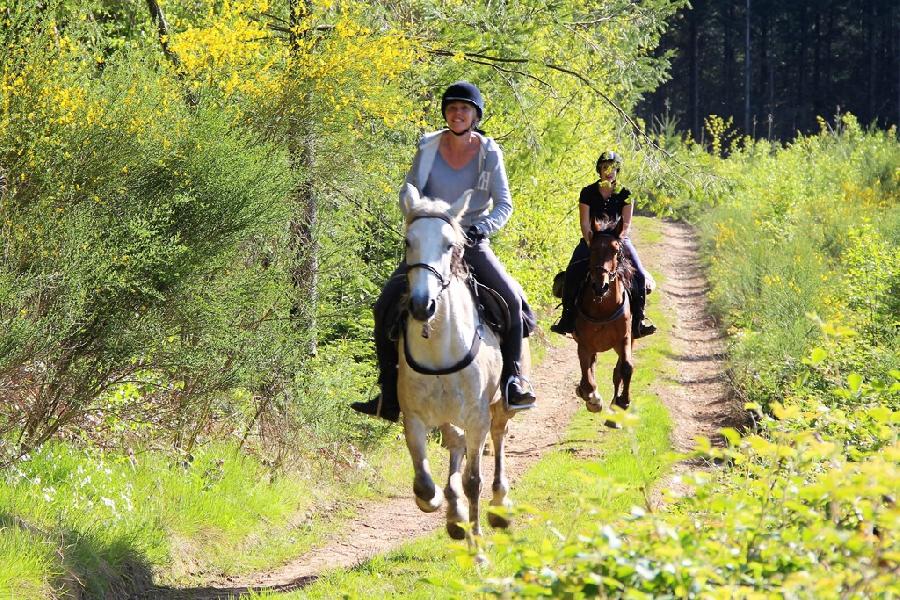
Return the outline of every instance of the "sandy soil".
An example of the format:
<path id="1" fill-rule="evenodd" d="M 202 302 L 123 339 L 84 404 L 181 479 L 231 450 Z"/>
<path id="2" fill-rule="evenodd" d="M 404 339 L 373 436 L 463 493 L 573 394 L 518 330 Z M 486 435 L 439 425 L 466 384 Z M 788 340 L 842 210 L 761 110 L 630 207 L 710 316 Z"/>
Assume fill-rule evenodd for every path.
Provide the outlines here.
<path id="1" fill-rule="evenodd" d="M 673 421 L 673 444 L 677 450 L 688 450 L 697 434 L 713 438 L 720 427 L 735 423 L 740 413 L 734 406 L 724 368 L 724 338 L 708 313 L 706 299 L 707 284 L 699 263 L 696 238 L 689 226 L 676 223 L 664 223 L 664 241 L 653 246 L 639 246 L 643 261 L 664 276 L 666 283 L 650 297 L 650 302 L 660 302 L 673 319 L 672 344 L 676 378 L 658 382 L 656 389 L 671 413 Z M 325 570 L 356 565 L 375 555 L 391 550 L 412 539 L 444 528 L 444 510 L 428 515 L 418 511 L 411 494 L 360 507 L 360 514 L 323 546 L 308 553 L 275 570 L 243 577 L 226 577 L 199 588 L 181 589 L 156 588 L 148 591 L 145 598 L 219 599 L 235 597 L 252 589 L 284 591 L 303 587 Z M 558 445 L 574 412 L 584 404 L 574 396 L 574 388 L 580 377 L 574 340 L 568 339 L 559 345 L 549 348 L 544 360 L 533 372 L 532 378 L 539 400 L 536 408 L 518 415 L 511 421 L 508 445 L 508 468 L 514 494 L 515 482 L 542 454 Z M 492 461 L 485 461 L 485 496 L 489 495 Z M 675 486 L 673 478 L 668 478 L 661 486 Z M 691 465 L 681 465 L 678 470 L 688 469 Z"/>

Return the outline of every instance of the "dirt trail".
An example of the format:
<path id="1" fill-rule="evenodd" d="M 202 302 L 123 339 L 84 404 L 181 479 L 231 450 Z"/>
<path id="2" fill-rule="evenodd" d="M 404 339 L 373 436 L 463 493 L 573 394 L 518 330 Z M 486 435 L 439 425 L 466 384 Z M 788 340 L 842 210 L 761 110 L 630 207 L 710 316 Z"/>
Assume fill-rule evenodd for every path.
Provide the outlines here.
<path id="1" fill-rule="evenodd" d="M 696 435 L 712 436 L 718 428 L 731 421 L 736 413 L 732 408 L 722 362 L 724 349 L 722 336 L 707 313 L 705 294 L 707 287 L 698 261 L 696 240 L 689 226 L 673 223 L 664 223 L 664 241 L 654 246 L 641 247 L 642 260 L 664 276 L 666 283 L 650 297 L 650 302 L 660 302 L 673 317 L 672 343 L 678 380 L 660 382 L 657 390 L 672 414 L 674 424 L 673 443 L 678 450 L 687 450 Z M 325 545 L 275 570 L 244 577 L 226 578 L 212 582 L 207 587 L 179 590 L 159 587 L 149 591 L 145 598 L 187 599 L 196 600 L 233 598 L 252 590 L 286 591 L 303 587 L 327 570 L 355 565 L 415 538 L 444 528 L 444 510 L 429 515 L 419 512 L 410 494 L 359 507 L 361 514 Z M 537 408 L 517 416 L 511 421 L 508 442 L 508 469 L 514 492 L 516 480 L 547 451 L 559 444 L 572 416 L 583 404 L 573 393 L 580 376 L 574 340 L 567 339 L 562 344 L 548 348 L 544 361 L 531 375 L 539 400 Z M 485 460 L 485 495 L 489 494 L 493 462 Z"/>

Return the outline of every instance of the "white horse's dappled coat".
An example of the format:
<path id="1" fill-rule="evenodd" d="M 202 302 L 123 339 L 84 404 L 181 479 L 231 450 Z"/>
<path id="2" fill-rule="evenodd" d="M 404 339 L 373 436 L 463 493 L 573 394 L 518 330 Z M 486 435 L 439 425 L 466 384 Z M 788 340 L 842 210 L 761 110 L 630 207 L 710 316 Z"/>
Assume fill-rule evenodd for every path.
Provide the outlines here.
<path id="1" fill-rule="evenodd" d="M 491 432 L 495 453 L 495 470 L 492 505 L 508 506 L 508 483 L 506 478 L 503 445 L 509 417 L 498 394 L 502 364 L 499 340 L 488 327 L 482 327 L 480 345 L 472 362 L 454 373 L 439 375 L 419 373 L 406 359 L 407 352 L 415 364 L 435 371 L 458 365 L 470 351 L 480 320 L 475 303 L 459 268 L 464 240 L 457 218 L 465 211 L 469 195 L 465 195 L 452 204 L 420 197 L 414 186 L 407 185 L 403 200 L 406 218 L 406 264 L 412 266 L 407 274 L 409 289 L 409 314 L 406 327 L 399 341 L 398 395 L 402 411 L 406 441 L 415 468 L 414 491 L 418 506 L 427 513 L 440 508 L 444 494 L 434 485 L 426 453 L 428 432 L 437 426 L 442 431 L 444 444 L 450 451 L 449 477 L 445 493 L 448 501 L 447 528 L 450 536 L 460 540 L 466 534 L 458 524 L 470 519 L 473 534 L 480 534 L 478 504 L 481 485 L 481 458 L 487 434 Z M 506 526 L 505 518 L 490 514 L 489 519 L 493 526 Z M 468 500 L 468 511 L 462 500 L 463 494 Z M 467 464 L 462 472 L 463 457 Z"/>

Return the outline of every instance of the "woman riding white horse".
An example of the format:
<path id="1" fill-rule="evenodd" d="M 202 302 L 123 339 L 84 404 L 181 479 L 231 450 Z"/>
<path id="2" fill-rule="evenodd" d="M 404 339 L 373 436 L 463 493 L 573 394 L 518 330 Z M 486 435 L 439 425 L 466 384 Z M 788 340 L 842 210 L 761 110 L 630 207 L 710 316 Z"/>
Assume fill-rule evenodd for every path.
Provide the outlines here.
<path id="1" fill-rule="evenodd" d="M 421 199 L 413 186 L 407 184 L 402 200 L 408 221 L 405 234 L 409 316 L 401 328 L 398 390 L 406 440 L 415 471 L 413 488 L 417 505 L 425 512 L 434 512 L 447 499 L 447 532 L 456 540 L 466 536 L 462 524 L 469 521 L 473 535 L 480 534 L 479 501 L 481 489 L 481 458 L 487 434 L 491 432 L 495 459 L 492 506 L 509 507 L 509 484 L 505 473 L 504 442 L 510 415 L 497 393 L 501 381 L 502 357 L 498 338 L 484 323 L 469 286 L 466 268 L 462 261 L 465 238 L 459 225 L 471 195 L 469 191 L 452 206 L 444 202 Z M 433 482 L 427 457 L 428 434 L 435 426 L 442 430 L 443 443 L 450 453 L 448 481 L 444 492 Z M 503 515 L 490 512 L 489 520 L 494 527 L 505 527 L 509 523 Z"/>
<path id="2" fill-rule="evenodd" d="M 445 129 L 423 136 L 405 181 L 425 197 L 453 201 L 468 191 L 472 191 L 466 210 L 458 218 L 466 236 L 465 261 L 479 282 L 497 291 L 505 301 L 509 311 L 509 327 L 501 342 L 503 365 L 501 389 L 510 408 L 532 406 L 535 400 L 533 388 L 522 373 L 521 360 L 523 329 L 522 318 L 524 294 L 520 285 L 509 275 L 492 250 L 488 238 L 503 227 L 512 213 L 511 197 L 501 149 L 494 140 L 479 133 L 477 126 L 483 116 L 484 105 L 480 91 L 472 83 L 461 81 L 449 86 L 442 96 L 442 113 L 447 125 Z M 359 412 L 397 422 L 400 412 L 397 396 L 397 373 L 398 357 L 396 343 L 390 339 L 387 325 L 388 317 L 399 303 L 407 285 L 406 276 L 408 266 L 404 260 L 395 270 L 374 306 L 376 353 L 379 365 L 381 394 L 369 401 L 353 403 L 352 407 Z M 401 190 L 401 211 L 407 211 Z"/>

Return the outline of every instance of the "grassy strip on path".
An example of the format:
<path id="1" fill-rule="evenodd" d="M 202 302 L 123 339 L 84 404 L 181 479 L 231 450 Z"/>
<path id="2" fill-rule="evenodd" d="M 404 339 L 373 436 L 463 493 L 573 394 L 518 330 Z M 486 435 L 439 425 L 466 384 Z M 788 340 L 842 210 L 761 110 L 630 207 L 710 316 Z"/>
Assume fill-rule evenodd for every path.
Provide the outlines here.
<path id="1" fill-rule="evenodd" d="M 512 486 L 511 496 L 518 505 L 534 507 L 514 521 L 512 532 L 518 544 L 524 541 L 539 556 L 542 548 L 573 540 L 579 533 L 621 516 L 635 506 L 645 508 L 650 488 L 666 472 L 673 462 L 669 437 L 671 426 L 667 411 L 652 389 L 659 376 L 667 372 L 666 357 L 671 353 L 668 339 L 673 316 L 662 311 L 651 295 L 650 315 L 659 328 L 658 334 L 640 341 L 637 346 L 635 375 L 632 381 L 632 412 L 639 419 L 635 425 L 617 431 L 604 427 L 605 413 L 596 415 L 580 409 L 571 424 L 564 442 L 556 449 L 548 453 Z M 502 532 L 492 532 L 488 527 L 485 539 L 489 566 L 476 570 L 464 545 L 450 541 L 442 530 L 350 569 L 340 569 L 325 575 L 304 590 L 281 594 L 263 592 L 251 594 L 251 598 L 376 598 L 399 597 L 428 600 L 469 595 L 461 586 L 471 586 L 486 578 L 501 578 L 511 575 L 513 566 L 504 556 L 511 537 Z M 610 397 L 612 369 L 615 363 L 615 353 L 609 352 L 598 357 L 597 378 L 605 397 Z M 642 246 L 661 240 L 661 222 L 639 217 Z M 658 284 L 663 282 L 662 276 L 654 272 Z"/>

